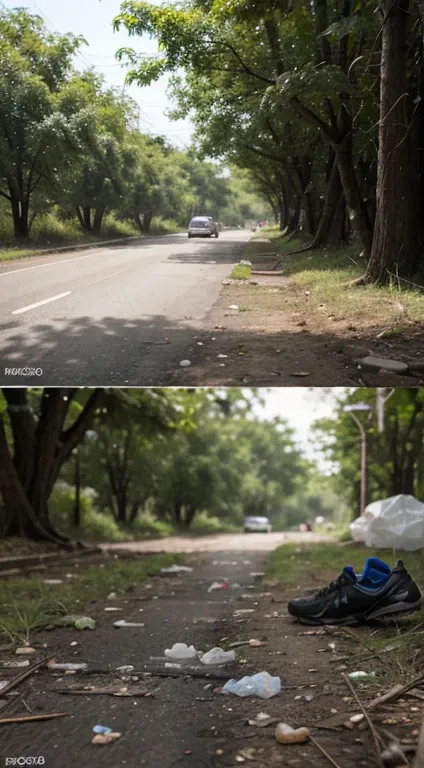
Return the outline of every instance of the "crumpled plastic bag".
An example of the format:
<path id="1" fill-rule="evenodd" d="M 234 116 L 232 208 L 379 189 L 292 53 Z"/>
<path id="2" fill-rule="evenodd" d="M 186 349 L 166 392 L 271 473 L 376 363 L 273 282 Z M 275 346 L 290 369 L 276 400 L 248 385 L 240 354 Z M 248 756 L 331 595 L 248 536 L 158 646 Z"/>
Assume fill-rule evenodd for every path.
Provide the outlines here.
<path id="1" fill-rule="evenodd" d="M 367 547 L 381 549 L 385 548 L 409 551 L 415 551 L 424 547 L 424 504 L 412 496 L 402 494 L 369 504 L 366 508 L 364 516 L 354 521 L 350 526 L 351 533 L 354 540 L 364 541 Z"/>
<path id="2" fill-rule="evenodd" d="M 251 676 L 246 676 L 239 680 L 231 679 L 221 688 L 221 693 L 226 694 L 234 694 L 242 697 L 253 696 L 257 696 L 264 699 L 268 699 L 280 693 L 281 689 L 281 682 L 279 677 L 273 677 L 266 672 L 261 672 Z"/>

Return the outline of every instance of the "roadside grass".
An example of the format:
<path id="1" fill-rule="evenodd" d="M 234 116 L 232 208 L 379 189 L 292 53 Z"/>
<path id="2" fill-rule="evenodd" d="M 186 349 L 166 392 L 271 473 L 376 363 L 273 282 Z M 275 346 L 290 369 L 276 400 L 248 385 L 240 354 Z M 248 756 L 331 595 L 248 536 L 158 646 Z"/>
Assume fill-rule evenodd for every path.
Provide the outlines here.
<path id="1" fill-rule="evenodd" d="M 305 243 L 300 239 L 289 241 L 278 232 L 272 230 L 267 233 L 275 250 L 283 256 L 282 267 L 285 276 L 293 278 L 297 285 L 303 289 L 311 291 L 316 302 L 325 305 L 329 313 L 340 314 L 354 321 L 372 320 L 377 323 L 386 323 L 390 325 L 386 333 L 392 337 L 403 333 L 410 322 L 422 321 L 424 305 L 424 284 L 422 275 L 418 275 L 412 280 L 420 287 L 410 290 L 400 290 L 400 285 L 394 277 L 392 284 L 384 288 L 372 286 L 355 287 L 349 284 L 364 273 L 365 265 L 360 255 L 360 247 L 354 242 L 341 249 L 326 249 L 285 256 L 283 255 L 304 247 Z"/>
<path id="2" fill-rule="evenodd" d="M 231 279 L 242 280 L 246 280 L 250 278 L 252 271 L 251 267 L 244 265 L 236 265 L 233 269 L 230 276 Z"/>
<path id="3" fill-rule="evenodd" d="M 161 568 L 183 562 L 183 556 L 178 554 L 165 554 L 157 556 L 144 557 L 135 561 L 117 560 L 103 565 L 89 566 L 85 569 L 81 568 L 74 578 L 68 578 L 64 575 L 62 584 L 53 585 L 43 584 L 43 577 L 19 578 L 4 581 L 0 590 L 0 636 L 9 646 L 29 642 L 31 633 L 49 626 L 60 625 L 62 617 L 68 613 L 85 611 L 90 602 L 104 600 L 111 591 L 121 594 L 145 581 L 148 577 L 157 574 Z"/>
<path id="4" fill-rule="evenodd" d="M 287 544 L 279 547 L 271 553 L 267 574 L 267 578 L 278 580 L 283 588 L 293 592 L 294 588 L 299 595 L 307 594 L 325 586 L 331 580 L 335 580 L 346 564 L 352 564 L 356 571 L 360 572 L 367 557 L 378 557 L 393 566 L 398 558 L 402 560 L 424 595 L 424 551 L 410 552 L 397 552 L 390 550 L 373 550 L 360 545 L 349 549 L 337 543 L 301 545 Z M 362 628 L 353 628 L 353 633 L 359 640 L 342 631 L 346 645 L 351 655 L 351 660 L 347 663 L 350 670 L 376 671 L 377 675 L 375 683 L 382 687 L 387 687 L 399 682 L 406 682 L 405 676 L 408 672 L 412 676 L 419 673 L 424 664 L 423 634 L 424 608 L 417 612 L 386 624 L 376 623 L 367 627 L 369 634 L 365 635 Z"/>

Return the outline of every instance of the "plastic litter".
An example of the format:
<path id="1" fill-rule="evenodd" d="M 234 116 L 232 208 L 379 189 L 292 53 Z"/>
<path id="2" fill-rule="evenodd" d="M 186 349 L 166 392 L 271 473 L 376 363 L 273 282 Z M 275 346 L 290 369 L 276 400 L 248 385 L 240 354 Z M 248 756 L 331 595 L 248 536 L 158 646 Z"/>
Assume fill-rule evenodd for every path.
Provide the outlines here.
<path id="1" fill-rule="evenodd" d="M 242 266 L 252 266 L 252 262 L 251 262 L 247 260 L 241 259 L 239 263 Z"/>
<path id="2" fill-rule="evenodd" d="M 251 696 L 258 696 L 264 699 L 268 699 L 280 693 L 281 689 L 281 682 L 279 677 L 273 677 L 266 672 L 261 672 L 251 676 L 246 676 L 239 680 L 231 679 L 221 688 L 221 693 L 226 694 L 234 694 L 242 697 Z"/>
<path id="3" fill-rule="evenodd" d="M 350 529 L 353 540 L 358 541 L 364 541 L 367 547 L 376 548 L 385 548 L 409 551 L 415 551 L 424 547 L 424 504 L 410 495 L 399 495 L 369 504 L 365 510 L 365 514 L 350 524 Z"/>
<path id="4" fill-rule="evenodd" d="M 63 582 L 63 580 L 59 579 L 47 579 L 42 581 L 44 582 L 42 583 L 49 585 L 55 585 L 62 584 Z"/>
<path id="5" fill-rule="evenodd" d="M 93 732 L 97 734 L 108 734 L 113 732 L 112 728 L 100 725 L 95 725 L 93 728 Z"/>
<path id="6" fill-rule="evenodd" d="M 374 678 L 376 673 L 374 672 L 369 673 L 364 671 L 355 671 L 348 674 L 349 678 L 354 681 L 367 679 L 368 678 Z"/>
<path id="7" fill-rule="evenodd" d="M 178 659 L 188 659 L 197 658 L 198 654 L 196 650 L 193 645 L 188 646 L 184 643 L 174 643 L 171 649 L 165 649 L 165 656 L 169 658 Z"/>
<path id="8" fill-rule="evenodd" d="M 273 718 L 265 712 L 260 712 L 253 721 L 249 719 L 248 724 L 252 726 L 261 727 L 261 728 L 278 722 L 278 718 Z"/>
<path id="9" fill-rule="evenodd" d="M 229 309 L 234 310 L 238 310 L 239 306 L 234 304 L 229 306 Z"/>
<path id="10" fill-rule="evenodd" d="M 111 592 L 107 597 L 108 600 L 116 599 L 117 597 L 117 593 L 115 592 Z"/>
<path id="11" fill-rule="evenodd" d="M 113 732 L 108 733 L 102 733 L 96 734 L 92 740 L 92 744 L 99 745 L 103 745 L 112 743 L 121 737 L 122 733 Z"/>
<path id="12" fill-rule="evenodd" d="M 305 727 L 294 729 L 288 724 L 279 722 L 275 731 L 275 739 L 281 744 L 289 744 L 305 742 L 309 737 L 309 730 Z"/>
<path id="13" fill-rule="evenodd" d="M 4 688 L 9 684 L 9 681 L 0 681 L 0 691 Z"/>
<path id="14" fill-rule="evenodd" d="M 106 612 L 111 612 L 122 611 L 123 609 L 119 607 L 105 607 L 104 610 Z"/>
<path id="15" fill-rule="evenodd" d="M 172 662 L 165 662 L 164 666 L 166 667 L 164 668 L 174 668 L 181 669 L 182 665 L 178 663 Z"/>
<path id="16" fill-rule="evenodd" d="M 89 617 L 79 617 L 81 618 L 77 618 L 74 622 L 74 625 L 75 629 L 80 630 L 88 629 L 90 630 L 94 630 L 96 625 L 95 621 Z"/>
<path id="17" fill-rule="evenodd" d="M 260 647 L 265 645 L 265 643 L 264 642 L 257 639 L 250 639 L 248 643 L 250 647 Z"/>
<path id="18" fill-rule="evenodd" d="M 241 585 L 237 583 L 234 583 L 231 585 L 231 589 L 241 589 Z"/>
<path id="19" fill-rule="evenodd" d="M 218 647 L 215 647 L 211 649 L 200 658 L 201 663 L 207 665 L 215 665 L 217 666 L 234 662 L 236 658 L 234 651 L 226 651 Z"/>
<path id="20" fill-rule="evenodd" d="M 128 622 L 124 620 L 115 621 L 113 626 L 117 628 L 128 627 L 134 627 L 132 628 L 139 627 L 144 627 L 144 623 L 138 623 Z"/>
<path id="21" fill-rule="evenodd" d="M 240 617 L 246 614 L 249 614 L 254 612 L 254 609 L 237 609 L 234 613 L 234 617 Z"/>
<path id="22" fill-rule="evenodd" d="M 53 671 L 86 671 L 88 668 L 88 664 L 84 663 L 49 663 L 47 668 Z"/>
<path id="23" fill-rule="evenodd" d="M 175 564 L 168 568 L 162 568 L 160 571 L 161 574 L 177 574 L 187 572 L 192 572 L 193 568 L 186 566 L 181 566 L 179 565 Z"/>
<path id="24" fill-rule="evenodd" d="M 229 589 L 229 584 L 226 582 L 213 582 L 208 589 L 208 593 L 215 591 L 221 590 L 225 590 Z"/>
<path id="25" fill-rule="evenodd" d="M 130 665 L 124 665 L 119 667 L 118 667 L 116 671 L 124 674 L 127 673 L 128 673 L 134 670 L 134 666 Z"/>
<path id="26" fill-rule="evenodd" d="M 29 659 L 24 661 L 12 661 L 4 662 L 2 663 L 2 667 L 9 668 L 17 668 L 26 667 L 30 665 Z"/>
<path id="27" fill-rule="evenodd" d="M 184 368 L 192 366 L 191 365 L 191 361 L 189 360 L 182 360 L 180 363 L 180 367 Z"/>

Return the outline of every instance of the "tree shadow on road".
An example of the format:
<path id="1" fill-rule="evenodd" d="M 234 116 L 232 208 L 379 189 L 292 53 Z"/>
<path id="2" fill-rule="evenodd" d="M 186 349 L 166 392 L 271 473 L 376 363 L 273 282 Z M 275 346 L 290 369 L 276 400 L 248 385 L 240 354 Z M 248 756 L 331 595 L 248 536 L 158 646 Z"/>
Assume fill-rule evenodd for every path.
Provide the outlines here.
<path id="1" fill-rule="evenodd" d="M 31 327 L 31 337 L 26 336 L 25 327 L 16 321 L 11 333 L 11 322 L 0 326 L 0 332 L 9 331 L 0 354 L 0 383 L 4 386 L 170 386 L 338 386 L 418 386 L 423 383 L 418 377 L 371 373 L 359 369 L 354 359 L 370 352 L 371 343 L 369 338 L 360 339 L 344 334 L 343 339 L 332 333 L 314 334 L 303 328 L 301 332 L 265 332 L 257 329 L 237 330 L 200 328 L 188 319 L 180 321 L 162 315 L 141 317 L 137 320 L 109 317 L 95 320 L 86 315 L 74 319 L 52 318 L 52 325 L 41 323 Z M 424 331 L 413 337 L 413 348 L 402 342 L 403 351 L 411 357 L 424 346 Z M 43 369 L 39 375 L 6 374 L 4 370 L 25 367 Z M 190 359 L 190 368 L 180 368 L 180 361 Z M 382 354 L 377 342 L 373 341 L 372 352 Z"/>

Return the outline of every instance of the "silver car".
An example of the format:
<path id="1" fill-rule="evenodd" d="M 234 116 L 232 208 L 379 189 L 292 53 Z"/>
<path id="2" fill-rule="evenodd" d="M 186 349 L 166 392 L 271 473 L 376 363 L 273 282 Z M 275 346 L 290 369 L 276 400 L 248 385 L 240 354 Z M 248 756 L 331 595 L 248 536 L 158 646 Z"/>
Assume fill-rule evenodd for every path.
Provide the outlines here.
<path id="1" fill-rule="evenodd" d="M 272 531 L 272 527 L 268 518 L 266 517 L 253 516 L 245 517 L 244 524 L 244 533 L 255 532 L 262 532 L 269 533 Z"/>
<path id="2" fill-rule="evenodd" d="M 212 217 L 204 216 L 199 216 L 193 218 L 190 222 L 188 230 L 188 238 L 195 237 L 210 237 L 215 236 L 217 239 L 219 236 L 219 230 L 217 222 L 214 221 Z"/>

